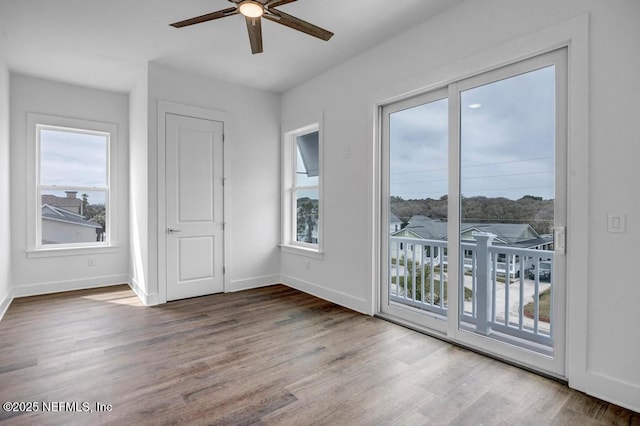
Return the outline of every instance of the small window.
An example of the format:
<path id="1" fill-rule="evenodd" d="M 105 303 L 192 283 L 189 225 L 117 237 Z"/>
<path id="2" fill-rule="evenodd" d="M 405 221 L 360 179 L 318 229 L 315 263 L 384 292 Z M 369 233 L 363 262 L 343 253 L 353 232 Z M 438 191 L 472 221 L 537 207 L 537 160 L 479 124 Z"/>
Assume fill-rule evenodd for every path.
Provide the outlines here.
<path id="1" fill-rule="evenodd" d="M 319 132 L 315 131 L 307 134 L 300 135 L 295 138 L 296 150 L 296 166 L 295 185 L 293 189 L 293 198 L 295 201 L 295 216 L 296 242 L 318 245 L 319 207 Z"/>
<path id="2" fill-rule="evenodd" d="M 33 142 L 29 151 L 30 160 L 29 173 L 31 179 L 29 222 L 34 224 L 28 228 L 29 252 L 45 254 L 51 252 L 73 254 L 74 250 L 101 247 L 108 248 L 114 246 L 113 225 L 112 162 L 111 151 L 116 132 L 116 125 L 29 113 L 30 138 Z"/>
<path id="3" fill-rule="evenodd" d="M 321 239 L 321 139 L 319 125 L 315 124 L 289 132 L 285 136 L 284 154 L 285 158 L 284 183 L 285 184 L 283 202 L 283 246 L 291 246 L 315 251 L 319 251 Z"/>

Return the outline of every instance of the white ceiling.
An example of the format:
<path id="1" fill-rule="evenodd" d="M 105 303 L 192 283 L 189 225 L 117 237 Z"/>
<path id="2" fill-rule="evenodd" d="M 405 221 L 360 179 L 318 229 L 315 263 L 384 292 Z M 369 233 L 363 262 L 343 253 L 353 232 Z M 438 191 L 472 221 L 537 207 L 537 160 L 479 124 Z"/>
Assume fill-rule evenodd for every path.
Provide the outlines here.
<path id="1" fill-rule="evenodd" d="M 279 7 L 283 11 L 336 33 L 330 41 L 325 42 L 276 23 L 263 20 L 264 53 L 252 56 L 244 19 L 238 15 L 179 29 L 169 27 L 170 23 L 233 6 L 226 0 L 0 0 L 0 48 L 12 71 L 29 75 L 123 92 L 128 92 L 143 73 L 147 62 L 153 61 L 248 86 L 276 92 L 283 92 L 413 26 L 462 2 L 464 0 L 301 0 Z"/>

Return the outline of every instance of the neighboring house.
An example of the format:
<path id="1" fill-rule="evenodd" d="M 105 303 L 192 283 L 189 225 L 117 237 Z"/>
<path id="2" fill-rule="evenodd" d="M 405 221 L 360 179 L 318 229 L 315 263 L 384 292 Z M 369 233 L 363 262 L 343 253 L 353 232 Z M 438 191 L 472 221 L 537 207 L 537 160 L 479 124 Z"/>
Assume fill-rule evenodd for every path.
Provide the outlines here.
<path id="1" fill-rule="evenodd" d="M 83 207 L 83 200 L 78 198 L 77 197 L 77 191 L 65 191 L 67 197 L 60 197 L 53 195 L 46 194 L 42 196 L 42 205 L 48 204 L 48 205 L 61 208 L 72 212 L 80 215 L 84 214 Z"/>
<path id="2" fill-rule="evenodd" d="M 402 222 L 393 212 L 389 212 L 389 219 L 390 233 L 393 233 L 400 230 L 402 227 Z"/>
<path id="3" fill-rule="evenodd" d="M 549 235 L 540 235 L 528 224 L 475 223 L 461 223 L 461 242 L 466 243 L 471 243 L 475 241 L 473 232 L 484 232 L 496 235 L 492 245 L 541 250 L 553 250 L 553 237 Z M 411 218 L 407 226 L 400 231 L 391 233 L 391 237 L 414 238 L 428 240 L 447 240 L 447 222 L 433 219 L 420 215 L 416 215 Z M 421 245 L 407 244 L 407 248 L 401 243 L 392 249 L 392 257 L 396 257 L 395 252 L 400 251 L 400 257 L 404 256 L 409 259 L 416 259 L 416 262 L 422 262 L 422 258 L 431 257 L 430 248 Z M 516 274 L 519 260 L 517 256 L 513 256 L 510 260 L 510 273 Z M 465 265 L 471 265 L 472 255 L 471 250 L 465 250 Z M 503 265 L 503 273 L 506 260 L 504 255 L 500 254 L 498 260 L 499 265 Z M 433 258 L 440 262 L 440 254 L 435 246 Z M 528 269 L 534 261 L 530 261 L 524 266 Z M 443 260 L 446 264 L 446 248 Z"/>
<path id="4" fill-rule="evenodd" d="M 463 242 L 472 242 L 476 239 L 471 235 L 475 232 L 486 232 L 496 235 L 494 242 L 495 245 L 506 245 L 514 247 L 544 250 L 550 250 L 553 244 L 553 240 L 552 236 L 538 234 L 532 226 L 528 224 L 479 223 L 474 222 L 468 223 L 463 222 L 460 227 L 461 233 L 461 238 Z M 410 219 L 406 229 L 410 230 L 420 238 L 434 240 L 447 240 L 447 222 L 426 217 L 422 215 L 415 215 Z"/>
<path id="5" fill-rule="evenodd" d="M 85 219 L 82 215 L 69 211 L 65 209 L 47 204 L 43 204 L 42 209 L 42 244 L 55 244 L 76 243 L 102 241 L 103 235 L 102 227 L 99 223 Z"/>

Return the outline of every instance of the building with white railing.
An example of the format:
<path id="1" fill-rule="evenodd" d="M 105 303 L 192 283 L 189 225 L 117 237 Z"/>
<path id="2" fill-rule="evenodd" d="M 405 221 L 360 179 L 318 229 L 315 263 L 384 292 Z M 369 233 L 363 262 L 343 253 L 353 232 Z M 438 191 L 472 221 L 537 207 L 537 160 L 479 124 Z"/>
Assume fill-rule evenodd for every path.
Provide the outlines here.
<path id="1" fill-rule="evenodd" d="M 474 223 L 461 223 L 460 230 L 462 243 L 472 243 L 476 241 L 473 233 L 489 233 L 495 235 L 492 245 L 516 248 L 553 251 L 553 237 L 549 235 L 540 235 L 530 224 Z M 447 221 L 434 219 L 419 215 L 411 217 L 407 226 L 399 231 L 390 232 L 392 237 L 442 241 L 447 241 Z M 434 255 L 430 254 L 431 246 L 408 244 L 405 251 L 404 243 L 400 243 L 400 256 L 404 257 L 406 253 L 409 259 L 415 259 L 420 264 L 433 258 L 436 263 L 442 262 L 446 265 L 446 248 L 433 247 Z M 501 254 L 497 260 L 498 264 L 498 273 L 504 275 L 508 266 L 511 275 L 517 277 L 520 272 L 516 266 L 519 262 L 519 257 L 514 253 L 507 263 L 506 254 Z M 472 255 L 471 250 L 465 250 L 464 264 L 467 269 L 471 267 Z M 534 265 L 529 260 L 525 265 L 525 269 L 529 269 Z"/>

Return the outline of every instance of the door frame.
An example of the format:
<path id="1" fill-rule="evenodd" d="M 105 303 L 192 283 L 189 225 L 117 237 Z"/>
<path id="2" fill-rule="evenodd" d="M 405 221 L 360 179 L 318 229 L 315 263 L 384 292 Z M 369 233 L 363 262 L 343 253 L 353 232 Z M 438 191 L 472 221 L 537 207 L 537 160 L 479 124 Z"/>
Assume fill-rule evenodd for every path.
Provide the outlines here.
<path id="1" fill-rule="evenodd" d="M 567 177 L 567 222 L 573 230 L 589 229 L 589 198 L 588 194 L 589 170 L 589 66 L 589 16 L 584 14 L 493 46 L 474 54 L 437 65 L 420 74 L 378 88 L 369 94 L 369 139 L 371 143 L 369 154 L 370 198 L 371 213 L 368 223 L 370 234 L 372 312 L 376 315 L 386 318 L 380 311 L 380 293 L 382 276 L 380 267 L 382 218 L 381 181 L 381 134 L 382 106 L 439 88 L 475 75 L 564 47 L 568 47 L 568 58 L 567 165 L 569 173 Z M 589 237 L 589 232 L 568 232 L 566 242 L 567 246 L 572 248 L 566 252 L 567 277 L 565 373 L 563 378 L 568 379 L 571 387 L 585 391 L 591 383 L 587 366 L 588 285 L 589 281 L 587 272 Z M 449 255 L 457 256 L 458 248 L 454 245 Z M 421 327 L 413 327 L 427 334 L 435 334 Z M 444 340 L 449 340 L 446 336 L 436 335 Z M 405 326 L 410 324 L 397 320 Z"/>
<path id="2" fill-rule="evenodd" d="M 228 266 L 230 262 L 230 240 L 231 228 L 229 210 L 229 176 L 230 166 L 226 148 L 229 136 L 229 114 L 225 112 L 163 100 L 158 100 L 157 105 L 157 155 L 157 201 L 158 224 L 157 228 L 158 244 L 158 260 L 157 264 L 158 288 L 158 300 L 160 304 L 167 303 L 167 274 L 165 258 L 167 249 L 166 192 L 166 114 L 180 115 L 200 119 L 222 122 L 223 126 L 223 246 L 223 267 L 225 271 L 223 281 L 223 291 L 227 292 L 229 288 L 229 279 Z"/>
<path id="3" fill-rule="evenodd" d="M 448 312 L 446 317 L 408 307 L 395 306 L 387 299 L 390 283 L 384 278 L 388 276 L 388 254 L 389 234 L 381 231 L 381 251 L 380 312 L 428 329 L 432 334 L 446 334 L 447 339 L 472 347 L 509 361 L 515 362 L 557 377 L 565 377 L 566 282 L 565 255 L 556 251 L 555 255 L 553 288 L 554 308 L 553 319 L 554 337 L 553 356 L 546 355 L 495 337 L 484 336 L 462 328 L 460 324 L 459 299 L 461 262 L 460 235 L 461 156 L 462 148 L 460 134 L 461 120 L 460 96 L 463 91 L 497 82 L 551 66 L 555 66 L 555 172 L 555 191 L 554 226 L 566 227 L 566 207 L 567 203 L 566 180 L 568 168 L 566 150 L 567 48 L 565 47 L 547 52 L 450 83 L 445 87 L 390 103 L 382 107 L 381 138 L 381 186 L 383 198 L 381 198 L 381 229 L 389 229 L 385 221 L 388 211 L 389 181 L 390 117 L 393 113 L 444 99 L 448 99 L 448 162 L 447 166 L 448 188 L 448 219 L 449 297 Z"/>

